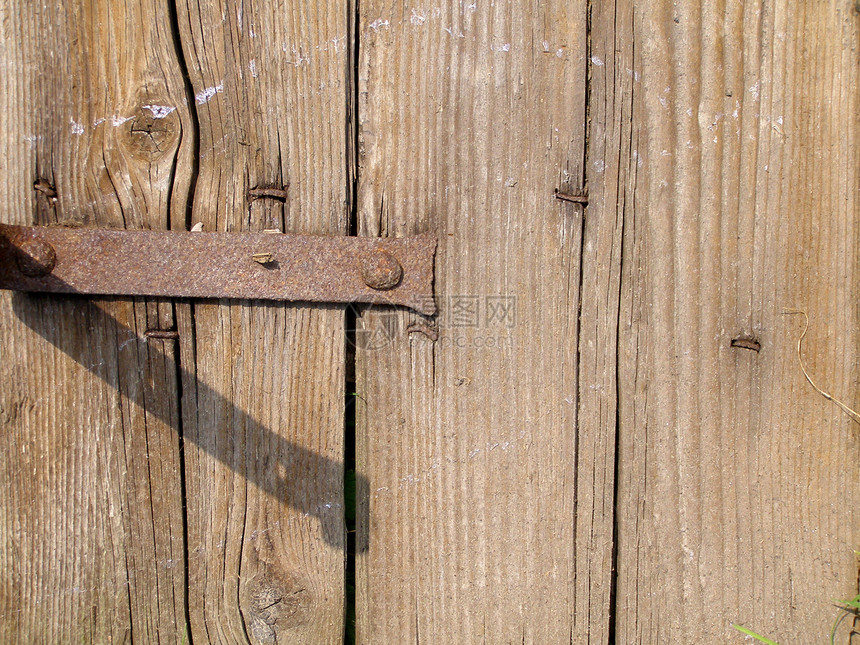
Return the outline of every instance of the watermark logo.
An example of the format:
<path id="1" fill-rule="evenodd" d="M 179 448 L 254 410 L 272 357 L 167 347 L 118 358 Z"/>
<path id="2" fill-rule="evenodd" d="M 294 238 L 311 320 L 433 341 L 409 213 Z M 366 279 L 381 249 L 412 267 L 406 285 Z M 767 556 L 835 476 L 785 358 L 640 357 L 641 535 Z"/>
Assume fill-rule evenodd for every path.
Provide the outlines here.
<path id="1" fill-rule="evenodd" d="M 467 294 L 463 295 L 441 295 L 436 298 L 437 314 L 425 323 L 414 325 L 408 329 L 400 329 L 405 323 L 403 314 L 384 305 L 372 305 L 362 308 L 356 319 L 355 329 L 348 331 L 348 337 L 359 350 L 374 351 L 390 346 L 394 340 L 404 333 L 421 331 L 410 335 L 428 342 L 438 342 L 441 347 L 468 348 L 480 349 L 513 347 L 514 341 L 513 331 L 518 321 L 517 311 L 518 301 L 517 295 L 503 294 L 482 295 Z M 419 306 L 427 302 L 415 302 Z"/>
<path id="2" fill-rule="evenodd" d="M 382 349 L 390 345 L 398 334 L 399 318 L 397 312 L 389 308 L 371 306 L 364 310 L 362 320 L 355 318 L 355 329 L 348 330 L 347 336 L 357 349 L 368 351 L 374 351 Z M 362 324 L 368 320 L 372 320 L 372 324 Z M 369 311 L 374 311 L 372 316 L 367 315 Z"/>

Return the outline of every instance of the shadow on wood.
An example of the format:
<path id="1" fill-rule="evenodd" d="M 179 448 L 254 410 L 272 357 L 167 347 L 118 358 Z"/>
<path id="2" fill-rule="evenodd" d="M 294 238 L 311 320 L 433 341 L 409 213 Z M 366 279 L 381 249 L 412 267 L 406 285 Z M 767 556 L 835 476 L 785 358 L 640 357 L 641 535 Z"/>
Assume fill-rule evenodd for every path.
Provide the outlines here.
<path id="1" fill-rule="evenodd" d="M 336 516 L 330 503 L 326 503 L 313 494 L 315 482 L 322 480 L 343 482 L 344 464 L 299 446 L 259 422 L 224 396 L 183 368 L 177 359 L 178 350 L 169 351 L 154 350 L 168 366 L 174 368 L 181 384 L 193 382 L 199 399 L 215 401 L 227 411 L 232 426 L 243 428 L 244 451 L 227 450 L 213 442 L 202 441 L 208 433 L 208 428 L 201 428 L 196 438 L 182 432 L 181 418 L 189 413 L 184 409 L 178 417 L 158 408 L 146 410 L 174 429 L 184 442 L 191 442 L 266 493 L 306 515 L 318 518 L 321 523 L 321 533 L 328 544 L 342 550 L 346 544 L 342 521 L 333 521 Z M 121 392 L 115 371 L 103 363 L 92 365 L 84 358 L 87 354 L 86 334 L 65 334 L 48 314 L 47 303 L 64 299 L 88 330 L 94 328 L 112 330 L 117 340 L 118 352 L 129 346 L 155 348 L 160 342 L 173 342 L 171 338 L 150 338 L 139 335 L 109 315 L 94 302 L 84 297 L 43 294 L 15 293 L 12 299 L 13 309 L 17 317 L 40 336 L 115 389 Z M 173 393 L 158 392 L 162 385 L 141 378 L 139 399 L 143 401 Z M 356 491 L 359 499 L 367 495 L 368 485 L 366 478 L 356 475 Z M 255 307 L 280 306 L 276 304 L 254 302 Z M 183 406 L 194 405 L 193 401 L 182 401 Z M 247 466 L 251 460 L 257 460 L 253 468 Z"/>

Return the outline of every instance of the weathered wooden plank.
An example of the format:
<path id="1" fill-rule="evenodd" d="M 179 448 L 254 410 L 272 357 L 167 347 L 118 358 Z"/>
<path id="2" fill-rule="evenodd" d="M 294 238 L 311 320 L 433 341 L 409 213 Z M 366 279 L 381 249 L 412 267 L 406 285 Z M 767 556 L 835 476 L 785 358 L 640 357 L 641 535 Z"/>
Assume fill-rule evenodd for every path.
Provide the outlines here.
<path id="1" fill-rule="evenodd" d="M 589 98 L 587 178 L 588 195 L 583 244 L 583 274 L 580 313 L 578 391 L 578 436 L 582 449 L 578 463 L 576 535 L 578 568 L 589 572 L 589 579 L 577 593 L 575 621 L 588 627 L 588 642 L 610 643 L 623 641 L 614 639 L 613 590 L 616 450 L 618 398 L 618 338 L 621 291 L 621 270 L 626 240 L 632 231 L 629 221 L 633 219 L 633 188 L 637 175 L 637 166 L 632 153 L 637 130 L 632 118 L 634 78 L 633 69 L 632 14 L 630 4 L 623 2 L 589 2 L 589 45 L 588 58 Z"/>
<path id="2" fill-rule="evenodd" d="M 857 565 L 854 552 L 860 542 L 859 435 L 857 425 L 806 385 L 794 353 L 803 318 L 780 314 L 785 306 L 807 309 L 812 320 L 805 357 L 812 375 L 856 407 L 858 324 L 857 237 L 860 232 L 858 112 L 858 14 L 852 2 L 744 2 L 638 2 L 631 32 L 627 18 L 618 23 L 616 41 L 624 44 L 635 34 L 633 155 L 636 171 L 634 216 L 625 231 L 620 338 L 620 419 L 618 522 L 617 642 L 745 642 L 730 626 L 735 621 L 783 643 L 825 642 L 836 613 L 831 600 L 857 593 Z M 754 336 L 761 344 L 760 352 L 730 346 L 733 337 Z M 846 621 L 836 642 L 848 642 Z"/>
<path id="3" fill-rule="evenodd" d="M 184 557 L 180 463 L 178 397 L 173 341 L 145 339 L 145 329 L 171 329 L 174 317 L 170 304 L 143 300 L 106 300 L 97 305 L 78 298 L 12 295 L 0 295 L 0 399 L 2 511 L 0 550 L 0 639 L 4 642 L 181 642 L 185 632 Z M 188 163 L 193 148 L 185 137 L 192 128 L 164 2 L 145 0 L 141 2 L 38 3 L 9 1 L 0 7 L 0 55 L 4 72 L 0 77 L 0 176 L 0 214 L 6 222 L 165 229 L 172 213 L 184 214 L 187 177 L 173 176 L 175 166 Z"/>
<path id="4" fill-rule="evenodd" d="M 365 235 L 399 236 L 434 230 L 441 241 L 437 261 L 437 295 L 442 311 L 434 322 L 404 312 L 364 311 L 357 330 L 358 468 L 368 487 L 359 515 L 357 590 L 358 641 L 364 643 L 549 643 L 587 640 L 589 632 L 606 634 L 608 612 L 582 623 L 574 616 L 580 597 L 588 598 L 591 579 L 608 580 L 608 572 L 589 569 L 609 562 L 612 540 L 583 542 L 604 555 L 586 552 L 579 542 L 578 516 L 602 530 L 611 524 L 596 500 L 612 494 L 611 479 L 581 480 L 576 462 L 597 455 L 596 432 L 577 435 L 577 352 L 583 219 L 581 206 L 554 199 L 554 191 L 581 192 L 585 146 L 586 15 L 584 2 L 444 3 L 430 7 L 376 0 L 360 4 L 359 119 L 359 233 Z M 595 606 L 608 604 L 609 585 L 594 590 Z M 438 325 L 437 331 L 407 333 L 409 324 Z"/>
<path id="5" fill-rule="evenodd" d="M 226 302 L 183 307 L 179 312 L 182 361 L 186 373 L 183 398 L 189 550 L 189 609 L 195 642 L 341 642 L 343 626 L 343 413 L 344 311 L 340 307 Z M 205 231 L 277 229 L 293 233 L 338 234 L 347 233 L 347 116 L 348 6 L 339 2 L 188 2 L 178 3 L 178 18 L 199 124 L 199 175 L 196 180 L 192 220 L 203 223 Z M 288 199 L 252 198 L 248 190 L 271 187 L 288 190 Z"/>

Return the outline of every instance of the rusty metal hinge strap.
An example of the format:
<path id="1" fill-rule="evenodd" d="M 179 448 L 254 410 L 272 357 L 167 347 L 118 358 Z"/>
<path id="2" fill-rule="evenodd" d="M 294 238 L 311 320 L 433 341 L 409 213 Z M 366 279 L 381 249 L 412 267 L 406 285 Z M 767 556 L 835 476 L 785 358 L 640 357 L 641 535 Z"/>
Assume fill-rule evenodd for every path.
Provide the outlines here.
<path id="1" fill-rule="evenodd" d="M 436 312 L 433 296 L 433 270 L 436 241 L 430 234 L 406 238 L 376 238 L 298 235 L 275 233 L 222 233 L 114 230 L 54 227 L 25 227 L 0 224 L 0 289 L 83 294 L 255 299 L 345 303 L 374 303 L 406 306 L 428 316 Z"/>

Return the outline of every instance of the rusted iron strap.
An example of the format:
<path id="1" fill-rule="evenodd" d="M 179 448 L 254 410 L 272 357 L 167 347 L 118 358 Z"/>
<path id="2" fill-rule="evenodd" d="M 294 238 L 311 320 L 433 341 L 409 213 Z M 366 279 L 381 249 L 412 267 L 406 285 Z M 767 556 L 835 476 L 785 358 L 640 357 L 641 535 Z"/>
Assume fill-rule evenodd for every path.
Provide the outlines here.
<path id="1" fill-rule="evenodd" d="M 405 238 L 369 238 L 338 236 L 313 236 L 272 233 L 223 233 L 111 230 L 55 227 L 23 227 L 0 224 L 0 289 L 83 294 L 255 299 L 345 303 L 351 302 L 403 305 L 429 316 L 436 312 L 433 296 L 433 266 L 437 240 L 428 235 Z"/>

